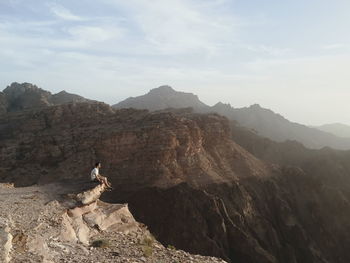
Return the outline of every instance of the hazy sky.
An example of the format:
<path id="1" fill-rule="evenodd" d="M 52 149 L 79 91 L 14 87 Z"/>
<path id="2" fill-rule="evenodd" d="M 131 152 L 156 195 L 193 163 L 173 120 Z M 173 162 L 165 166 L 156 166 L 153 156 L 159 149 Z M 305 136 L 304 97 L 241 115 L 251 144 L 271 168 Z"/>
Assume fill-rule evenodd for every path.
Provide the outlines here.
<path id="1" fill-rule="evenodd" d="M 201 100 L 210 105 L 220 101 L 229 103 L 236 108 L 256 103 L 280 113 L 291 120 L 307 124 L 320 124 L 332 122 L 350 123 L 350 0 L 344 0 L 169 0 L 63 0 L 59 1 L 29 0 L 0 0 L 0 84 L 2 89 L 12 82 L 32 82 L 55 93 L 63 89 L 90 98 L 115 103 L 127 97 L 140 95 L 157 86 L 167 84 L 178 90 L 197 93 Z"/>

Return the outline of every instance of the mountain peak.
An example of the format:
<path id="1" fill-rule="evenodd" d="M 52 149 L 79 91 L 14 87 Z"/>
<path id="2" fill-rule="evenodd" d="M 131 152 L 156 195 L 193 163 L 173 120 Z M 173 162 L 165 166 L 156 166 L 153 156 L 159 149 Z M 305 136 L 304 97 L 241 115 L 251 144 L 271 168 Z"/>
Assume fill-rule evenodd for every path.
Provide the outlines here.
<path id="1" fill-rule="evenodd" d="M 262 109 L 262 107 L 260 106 L 261 105 L 256 103 L 252 105 L 249 107 L 252 109 Z"/>
<path id="2" fill-rule="evenodd" d="M 213 106 L 216 107 L 225 107 L 232 108 L 231 104 L 229 103 L 224 103 L 220 101 L 220 102 L 217 103 Z"/>
<path id="3" fill-rule="evenodd" d="M 45 91 L 41 89 L 35 85 L 31 83 L 26 82 L 22 83 L 14 82 L 3 90 L 4 94 L 11 95 L 19 96 L 20 95 L 27 91 L 36 92 L 43 92 L 48 94 L 51 92 Z"/>
<path id="4" fill-rule="evenodd" d="M 61 91 L 54 95 L 63 94 L 69 94 L 67 91 L 63 90 Z"/>
<path id="5" fill-rule="evenodd" d="M 178 92 L 174 90 L 171 86 L 167 85 L 162 85 L 157 88 L 151 89 L 149 93 L 150 94 L 155 94 L 166 95 L 175 93 Z"/>
<path id="6" fill-rule="evenodd" d="M 33 84 L 28 82 L 20 83 L 16 82 L 12 82 L 7 88 L 11 89 L 18 88 L 23 87 L 21 88 L 33 89 L 38 88 L 37 86 Z"/>
<path id="7" fill-rule="evenodd" d="M 90 101 L 78 95 L 68 93 L 64 90 L 56 94 L 54 94 L 35 85 L 27 82 L 22 83 L 14 82 L 8 86 L 4 89 L 0 96 L 0 112 L 6 112 L 19 111 L 27 109 L 34 108 L 49 106 L 74 102 L 85 102 Z"/>
<path id="8" fill-rule="evenodd" d="M 167 85 L 164 85 L 157 88 L 151 89 L 149 93 L 136 97 L 129 98 L 112 106 L 115 108 L 126 108 L 147 109 L 151 111 L 167 109 L 168 108 L 178 109 L 179 108 L 193 108 L 194 110 L 201 111 L 209 106 L 200 101 L 197 95 L 190 93 L 178 91 Z"/>

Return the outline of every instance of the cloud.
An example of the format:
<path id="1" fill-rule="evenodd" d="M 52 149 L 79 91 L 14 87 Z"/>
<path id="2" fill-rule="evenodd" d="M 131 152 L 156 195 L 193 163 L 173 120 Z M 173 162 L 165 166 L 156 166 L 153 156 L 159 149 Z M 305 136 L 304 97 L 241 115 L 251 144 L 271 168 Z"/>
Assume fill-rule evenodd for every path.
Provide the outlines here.
<path id="1" fill-rule="evenodd" d="M 120 38 L 123 34 L 121 28 L 111 27 L 89 26 L 75 26 L 73 27 L 72 27 L 67 30 L 71 36 L 80 41 L 84 41 L 93 43 L 94 42 L 102 42 L 110 40 L 116 38 Z"/>
<path id="2" fill-rule="evenodd" d="M 71 11 L 64 7 L 57 4 L 50 4 L 50 11 L 59 18 L 64 20 L 79 21 L 83 20 L 83 18 L 79 16 L 73 14 Z"/>
<path id="3" fill-rule="evenodd" d="M 142 32 L 144 40 L 148 42 L 152 47 L 165 54 L 170 54 L 188 52 L 200 52 L 202 51 L 212 53 L 218 50 L 223 44 L 231 42 L 235 29 L 235 22 L 232 17 L 223 13 L 219 15 L 213 14 L 212 9 L 213 6 L 219 7 L 224 5 L 225 1 L 210 1 L 204 0 L 200 2 L 195 1 L 173 0 L 156 0 L 152 1 L 142 0 L 131 0 L 127 1 L 114 1 L 115 6 L 124 8 L 132 20 L 133 24 Z"/>
<path id="4" fill-rule="evenodd" d="M 313 54 L 306 49 L 301 50 L 302 40 L 293 46 L 293 38 L 279 42 L 275 35 L 279 35 L 265 22 L 260 19 L 264 14 L 244 16 L 236 14 L 235 4 L 240 1 L 218 0 L 102 0 L 98 2 L 87 0 L 75 2 L 63 0 L 53 4 L 29 4 L 24 1 L 13 7 L 13 14 L 0 14 L 0 83 L 3 87 L 14 81 L 30 81 L 53 91 L 64 89 L 95 99 L 113 103 L 130 96 L 136 96 L 162 84 L 169 84 L 180 90 L 196 93 L 209 105 L 223 99 L 235 106 L 246 106 L 256 102 L 286 114 L 294 120 L 303 121 L 317 117 L 304 114 L 300 115 L 301 110 L 296 110 L 295 105 L 306 111 L 310 108 L 310 103 L 320 111 L 328 99 L 338 100 L 337 107 L 347 108 L 346 100 L 350 95 L 346 86 L 350 81 L 347 70 L 350 66 L 350 55 L 343 39 L 334 39 L 335 44 L 311 47 Z M 326 50 L 337 50 L 337 56 L 323 56 L 336 53 Z M 320 119 L 329 116 L 327 112 L 323 112 Z"/>
<path id="5" fill-rule="evenodd" d="M 340 43 L 333 43 L 335 44 L 330 44 L 322 46 L 321 48 L 325 50 L 335 50 L 347 48 L 350 46 Z"/>
<path id="6" fill-rule="evenodd" d="M 249 44 L 245 45 L 239 45 L 239 47 L 255 52 L 255 53 L 266 54 L 274 56 L 278 56 L 285 55 L 291 52 L 293 50 L 290 48 L 279 48 L 271 46 L 261 45 L 254 45 Z"/>

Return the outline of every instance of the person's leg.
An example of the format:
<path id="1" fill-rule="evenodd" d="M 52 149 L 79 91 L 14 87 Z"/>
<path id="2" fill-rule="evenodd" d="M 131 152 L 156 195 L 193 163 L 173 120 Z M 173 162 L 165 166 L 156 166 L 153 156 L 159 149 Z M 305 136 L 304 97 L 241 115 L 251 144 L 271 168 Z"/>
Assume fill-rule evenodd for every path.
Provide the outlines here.
<path id="1" fill-rule="evenodd" d="M 104 178 L 101 176 L 99 176 L 98 180 L 100 184 L 105 184 Z"/>
<path id="2" fill-rule="evenodd" d="M 105 176 L 104 180 L 105 178 L 105 183 L 107 186 L 111 188 L 111 184 L 109 183 L 107 178 Z"/>
<path id="3" fill-rule="evenodd" d="M 101 176 L 100 176 L 103 182 L 106 186 L 111 188 L 111 185 L 108 181 L 107 177 Z"/>

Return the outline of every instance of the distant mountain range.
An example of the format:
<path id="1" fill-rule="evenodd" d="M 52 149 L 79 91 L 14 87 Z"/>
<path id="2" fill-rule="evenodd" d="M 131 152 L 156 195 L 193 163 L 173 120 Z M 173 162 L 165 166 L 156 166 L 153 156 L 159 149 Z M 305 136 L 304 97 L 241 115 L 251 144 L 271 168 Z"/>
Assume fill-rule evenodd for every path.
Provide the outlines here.
<path id="1" fill-rule="evenodd" d="M 131 97 L 112 106 L 117 109 L 125 108 L 146 109 L 153 111 L 168 109 L 192 108 L 196 113 L 217 113 L 226 117 L 240 126 L 251 130 L 260 136 L 265 137 L 277 142 L 292 141 L 298 141 L 308 148 L 317 149 L 325 147 L 330 147 L 336 149 L 346 150 L 350 149 L 350 127 L 342 124 L 333 124 L 316 127 L 310 127 L 289 121 L 282 116 L 257 104 L 248 107 L 240 108 L 234 108 L 229 104 L 225 104 L 220 102 L 213 106 L 209 106 L 199 100 L 198 96 L 191 93 L 180 92 L 175 90 L 169 86 L 162 86 L 151 90 L 148 94 L 136 97 Z M 49 106 L 78 102 L 94 102 L 81 96 L 64 91 L 54 94 L 29 83 L 24 83 L 20 84 L 15 82 L 0 92 L 0 114 Z"/>
<path id="2" fill-rule="evenodd" d="M 334 134 L 335 135 L 339 137 L 348 138 L 350 138 L 350 126 L 348 125 L 343 124 L 339 123 L 335 123 L 331 124 L 327 124 L 320 126 L 314 126 L 313 128 L 319 129 L 319 130 Z"/>
<path id="3" fill-rule="evenodd" d="M 81 96 L 75 94 L 71 94 L 65 91 L 62 91 L 56 94 L 52 94 L 51 92 L 44 90 L 32 84 L 28 83 L 22 83 L 22 84 L 14 82 L 0 93 L 0 114 L 2 113 L 11 112 L 41 107 L 57 105 L 74 102 L 86 102 L 91 101 Z"/>
<path id="4" fill-rule="evenodd" d="M 308 126 L 292 122 L 286 119 L 282 116 L 268 109 L 266 109 L 257 104 L 243 108 L 235 108 L 228 104 L 224 104 L 220 102 L 211 107 L 205 104 L 199 100 L 198 96 L 190 93 L 178 92 L 168 86 L 161 86 L 142 96 L 129 98 L 112 106 L 115 108 L 126 108 L 147 109 L 152 111 L 170 108 L 177 108 L 192 107 L 194 111 L 202 113 L 211 112 L 215 112 L 226 117 L 232 121 L 236 121 L 239 125 L 253 130 L 260 136 L 279 142 L 290 140 L 300 142 L 307 147 L 317 149 L 328 147 L 345 150 L 350 149 L 350 138 L 342 138 L 330 133 L 333 131 L 313 128 Z"/>

